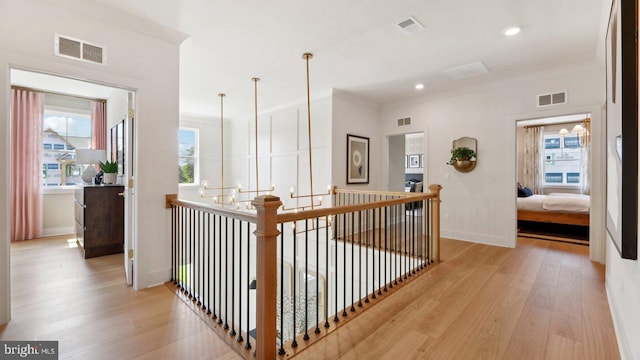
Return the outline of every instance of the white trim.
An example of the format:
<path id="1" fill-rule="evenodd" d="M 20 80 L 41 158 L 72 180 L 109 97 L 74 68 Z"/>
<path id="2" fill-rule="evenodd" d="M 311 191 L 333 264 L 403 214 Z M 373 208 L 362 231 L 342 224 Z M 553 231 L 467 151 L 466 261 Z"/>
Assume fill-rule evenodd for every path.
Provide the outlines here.
<path id="1" fill-rule="evenodd" d="M 624 327 L 624 319 L 618 311 L 619 308 L 617 303 L 612 295 L 613 290 L 610 289 L 611 280 L 606 279 L 605 284 L 606 293 L 609 305 L 611 316 L 613 321 L 614 329 L 620 354 L 621 359 L 632 359 L 631 355 L 631 349 L 628 338 L 626 336 L 626 332 L 623 331 Z"/>
<path id="2" fill-rule="evenodd" d="M 45 237 L 63 235 L 69 235 L 74 238 L 76 237 L 75 231 L 74 227 L 60 227 L 58 228 L 44 228 L 43 231 L 42 236 Z"/>
<path id="3" fill-rule="evenodd" d="M 67 185 L 65 186 L 54 186 L 42 187 L 42 195 L 51 195 L 68 194 L 72 194 L 74 193 L 76 189 L 80 189 L 83 185 Z"/>
<path id="4" fill-rule="evenodd" d="M 199 186 L 200 182 L 200 142 L 199 137 L 201 129 L 187 126 L 179 126 L 179 130 L 190 131 L 194 133 L 195 137 L 195 142 L 194 147 L 195 147 L 193 156 L 194 170 L 194 183 L 179 183 L 178 186 Z M 178 160 L 183 157 L 178 152 Z"/>
<path id="5" fill-rule="evenodd" d="M 468 232 L 457 231 L 449 230 L 441 230 L 441 237 L 449 239 L 466 241 L 474 243 L 484 244 L 494 246 L 499 246 L 513 248 L 515 247 L 516 243 L 508 237 L 502 237 L 484 234 Z"/>

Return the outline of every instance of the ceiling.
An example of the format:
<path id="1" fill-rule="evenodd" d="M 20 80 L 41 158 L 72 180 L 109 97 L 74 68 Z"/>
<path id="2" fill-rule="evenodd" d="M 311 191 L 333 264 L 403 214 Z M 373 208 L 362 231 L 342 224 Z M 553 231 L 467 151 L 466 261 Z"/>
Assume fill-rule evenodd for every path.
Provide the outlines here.
<path id="1" fill-rule="evenodd" d="M 261 111 L 306 100 L 306 69 L 302 54 L 310 51 L 315 55 L 309 62 L 311 93 L 318 95 L 335 88 L 355 95 L 375 104 L 384 105 L 445 90 L 466 87 L 480 83 L 598 59 L 602 52 L 604 32 L 611 0 L 473 0 L 445 1 L 421 0 L 262 0 L 164 0 L 93 0 L 98 3 L 138 16 L 189 35 L 180 47 L 180 113 L 219 117 L 221 104 L 217 93 L 225 92 L 225 117 L 237 117 L 253 114 L 254 77 L 262 78 L 258 85 L 258 106 Z M 461 80 L 450 79 L 443 70 L 480 61 L 489 69 L 489 73 Z M 412 15 L 425 26 L 422 31 L 407 33 L 395 24 Z M 502 32 L 513 25 L 523 28 L 518 35 L 507 37 Z M 413 87 L 422 82 L 426 87 L 419 91 Z"/>

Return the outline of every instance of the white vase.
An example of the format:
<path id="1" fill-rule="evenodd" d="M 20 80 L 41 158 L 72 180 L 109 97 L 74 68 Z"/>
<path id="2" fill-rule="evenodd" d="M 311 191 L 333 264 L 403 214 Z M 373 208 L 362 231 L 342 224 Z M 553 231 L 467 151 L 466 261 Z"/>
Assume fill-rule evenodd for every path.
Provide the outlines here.
<path id="1" fill-rule="evenodd" d="M 117 173 L 104 173 L 103 178 L 103 180 L 104 184 L 115 184 L 117 181 Z"/>

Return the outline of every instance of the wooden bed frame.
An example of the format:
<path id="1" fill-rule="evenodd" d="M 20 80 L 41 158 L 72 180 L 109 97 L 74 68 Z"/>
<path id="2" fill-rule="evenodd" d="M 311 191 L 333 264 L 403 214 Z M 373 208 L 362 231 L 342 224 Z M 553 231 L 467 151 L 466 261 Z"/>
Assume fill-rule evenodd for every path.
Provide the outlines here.
<path id="1" fill-rule="evenodd" d="M 589 213 L 568 213 L 564 212 L 542 211 L 518 210 L 517 217 L 518 220 L 538 222 L 572 225 L 589 226 Z"/>

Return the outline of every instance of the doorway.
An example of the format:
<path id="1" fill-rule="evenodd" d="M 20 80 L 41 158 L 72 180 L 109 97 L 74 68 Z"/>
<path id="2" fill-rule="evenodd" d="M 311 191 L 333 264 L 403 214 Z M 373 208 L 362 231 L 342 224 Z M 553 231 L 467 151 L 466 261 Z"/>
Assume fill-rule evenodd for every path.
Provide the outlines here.
<path id="1" fill-rule="evenodd" d="M 388 150 L 387 158 L 388 164 L 388 181 L 387 190 L 400 192 L 409 191 L 415 191 L 417 183 L 421 189 L 424 183 L 426 166 L 425 157 L 425 153 L 424 132 L 411 133 L 387 136 Z"/>
<path id="2" fill-rule="evenodd" d="M 57 128 L 59 119 L 52 115 L 43 131 L 48 130 L 47 136 L 54 140 L 42 144 L 49 158 L 42 160 L 43 179 L 40 196 L 43 204 L 42 233 L 43 237 L 67 234 L 75 238 L 76 227 L 75 212 L 75 191 L 83 186 L 87 179 L 82 178 L 83 170 L 90 165 L 82 165 L 76 161 L 77 149 L 91 149 L 93 140 L 91 109 L 84 106 L 89 102 L 104 101 L 104 128 L 104 160 L 115 161 L 111 154 L 116 153 L 113 148 L 109 130 L 118 123 L 125 123 L 122 147 L 122 154 L 127 161 L 119 173 L 117 184 L 124 185 L 124 190 L 121 195 L 125 197 L 123 213 L 125 221 L 124 244 L 125 271 L 127 284 L 131 285 L 133 268 L 127 249 L 133 249 L 135 241 L 133 227 L 133 191 L 132 187 L 133 169 L 131 159 L 133 139 L 132 135 L 133 125 L 132 119 L 135 107 L 135 91 L 116 87 L 72 79 L 66 77 L 16 68 L 10 68 L 11 85 L 27 90 L 43 94 L 45 112 L 73 115 L 59 117 L 64 120 L 63 128 Z M 86 118 L 82 126 L 77 126 L 78 120 L 73 113 Z"/>
<path id="3" fill-rule="evenodd" d="M 516 230 L 518 238 L 528 238 L 575 243 L 590 246 L 591 192 L 592 154 L 591 147 L 591 113 L 579 113 L 577 114 L 517 121 L 517 219 Z"/>

